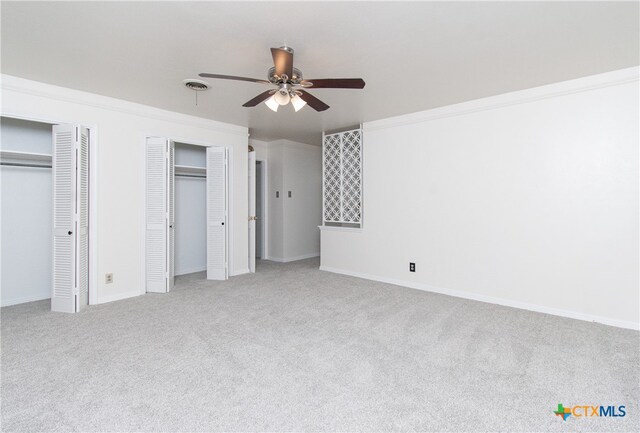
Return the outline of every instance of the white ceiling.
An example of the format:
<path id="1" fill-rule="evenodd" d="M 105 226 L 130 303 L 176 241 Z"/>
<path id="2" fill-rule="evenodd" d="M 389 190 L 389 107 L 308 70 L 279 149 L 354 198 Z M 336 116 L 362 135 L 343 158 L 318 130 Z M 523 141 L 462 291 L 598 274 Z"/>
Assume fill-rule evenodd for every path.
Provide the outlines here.
<path id="1" fill-rule="evenodd" d="M 268 140 L 284 138 L 318 145 L 323 130 L 331 130 L 369 121 L 631 66 L 639 65 L 639 2 L 555 2 L 410 2 L 249 3 L 177 2 L 81 2 L 15 3 L 2 1 L 2 73 L 101 94 L 171 110 L 249 127 L 253 139 Z M 265 78 L 272 61 L 269 48 L 286 44 L 296 49 L 294 63 L 307 78 L 362 77 L 367 84 L 364 90 L 319 89 L 310 91 L 332 107 L 321 114 L 308 107 L 297 113 L 288 105 L 275 114 L 262 104 L 255 108 L 242 108 L 242 104 L 266 89 L 260 84 L 209 79 L 212 89 L 199 95 L 199 106 L 194 106 L 194 94 L 180 83 L 203 72 Z"/>

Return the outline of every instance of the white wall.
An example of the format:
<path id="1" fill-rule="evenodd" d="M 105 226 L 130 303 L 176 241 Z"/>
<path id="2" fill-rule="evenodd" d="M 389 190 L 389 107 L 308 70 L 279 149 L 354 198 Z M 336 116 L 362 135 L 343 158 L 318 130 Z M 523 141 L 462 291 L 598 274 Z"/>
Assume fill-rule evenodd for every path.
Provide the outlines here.
<path id="1" fill-rule="evenodd" d="M 235 197 L 231 211 L 233 220 L 232 234 L 233 246 L 231 275 L 248 272 L 247 225 L 247 128 L 167 111 L 115 99 L 3 75 L 2 80 L 2 114 L 11 117 L 33 118 L 60 123 L 79 123 L 96 128 L 98 152 L 97 183 L 98 230 L 97 237 L 97 298 L 102 302 L 138 295 L 144 291 L 144 244 L 143 217 L 144 179 L 143 160 L 144 139 L 146 135 L 165 136 L 181 141 L 228 146 L 233 150 L 233 177 L 231 181 Z M 104 284 L 104 273 L 114 273 L 114 282 L 108 285 Z"/>
<path id="2" fill-rule="evenodd" d="M 175 234 L 174 267 L 175 275 L 182 275 L 206 270 L 206 177 L 198 178 L 175 175 L 175 219 L 174 226 Z M 206 168 L 206 147 L 175 143 L 175 165 Z"/>
<path id="3" fill-rule="evenodd" d="M 267 224 L 268 239 L 267 246 L 267 259 L 274 260 L 281 260 L 284 256 L 284 239 L 285 217 L 283 201 L 284 175 L 284 158 L 282 146 L 270 143 L 268 151 L 267 168 L 267 189 L 268 193 L 267 208 L 268 215 Z M 275 197 L 277 192 L 279 192 L 279 197 Z"/>
<path id="4" fill-rule="evenodd" d="M 364 124 L 364 223 L 362 232 L 330 230 L 322 231 L 322 268 L 418 288 L 637 329 L 639 320 L 639 136 L 638 67 L 410 115 Z M 408 273 L 409 261 L 416 262 L 416 273 Z"/>
<path id="5" fill-rule="evenodd" d="M 284 243 L 284 258 L 288 260 L 307 257 L 320 255 L 320 234 L 318 227 L 321 223 L 322 193 L 321 181 L 322 177 L 322 160 L 321 147 L 292 142 L 285 140 L 283 144 L 284 154 L 284 172 L 283 199 L 285 216 Z M 288 191 L 292 191 L 292 197 L 288 198 Z"/>
<path id="6" fill-rule="evenodd" d="M 279 261 L 290 261 L 320 255 L 320 236 L 317 228 L 321 221 L 321 166 L 321 147 L 285 140 L 277 140 L 268 143 L 269 227 L 269 259 Z M 280 197 L 276 199 L 276 191 L 280 191 Z M 292 191 L 292 197 L 288 197 L 288 191 Z"/>
<path id="7" fill-rule="evenodd" d="M 52 173 L 50 168 L 36 168 L 1 166 L 0 170 L 1 224 L 1 261 L 0 302 L 2 306 L 50 298 L 51 293 L 52 263 Z M 1 138 L 0 149 L 52 155 L 52 126 L 48 124 L 1 118 Z"/>

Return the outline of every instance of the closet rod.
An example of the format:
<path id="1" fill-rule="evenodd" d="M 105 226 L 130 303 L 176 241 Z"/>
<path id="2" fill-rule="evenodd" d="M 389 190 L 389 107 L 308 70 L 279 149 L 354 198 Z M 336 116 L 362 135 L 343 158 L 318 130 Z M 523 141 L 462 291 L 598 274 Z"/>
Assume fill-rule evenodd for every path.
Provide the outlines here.
<path id="1" fill-rule="evenodd" d="M 0 162 L 0 165 L 7 166 L 23 167 L 40 168 L 52 168 L 52 166 L 50 165 L 32 164 L 20 163 L 4 162 Z"/>
<path id="2" fill-rule="evenodd" d="M 175 177 L 182 177 L 195 178 L 199 178 L 206 179 L 206 176 L 198 175 L 179 174 L 178 174 L 175 174 Z"/>

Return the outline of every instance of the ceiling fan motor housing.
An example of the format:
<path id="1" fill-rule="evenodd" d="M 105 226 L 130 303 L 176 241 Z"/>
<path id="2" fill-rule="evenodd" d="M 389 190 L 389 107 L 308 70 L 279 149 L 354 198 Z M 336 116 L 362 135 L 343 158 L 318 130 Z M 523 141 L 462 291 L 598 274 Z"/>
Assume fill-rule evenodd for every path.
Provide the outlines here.
<path id="1" fill-rule="evenodd" d="M 275 71 L 275 67 L 271 67 L 268 72 L 267 76 L 269 81 L 274 84 L 279 84 L 284 82 L 284 77 L 276 75 Z M 303 79 L 302 73 L 299 69 L 294 67 L 293 70 L 293 76 L 287 78 L 286 82 L 293 84 L 299 84 Z"/>

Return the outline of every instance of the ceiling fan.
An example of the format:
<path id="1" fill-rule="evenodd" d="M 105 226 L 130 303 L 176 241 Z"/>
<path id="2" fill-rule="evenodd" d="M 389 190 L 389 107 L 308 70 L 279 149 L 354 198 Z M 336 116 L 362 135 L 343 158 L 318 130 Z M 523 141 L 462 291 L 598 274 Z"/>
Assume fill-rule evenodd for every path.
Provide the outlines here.
<path id="1" fill-rule="evenodd" d="M 276 111 L 280 105 L 286 105 L 291 102 L 296 112 L 307 104 L 318 112 L 327 110 L 329 106 L 303 89 L 310 88 L 330 88 L 363 89 L 366 83 L 360 78 L 315 79 L 305 80 L 300 70 L 293 67 L 293 49 L 286 46 L 278 48 L 271 48 L 274 66 L 269 69 L 266 80 L 243 77 L 205 73 L 199 73 L 200 77 L 245 81 L 277 86 L 277 88 L 268 90 L 243 104 L 244 107 L 254 107 L 263 101 L 271 110 Z"/>

